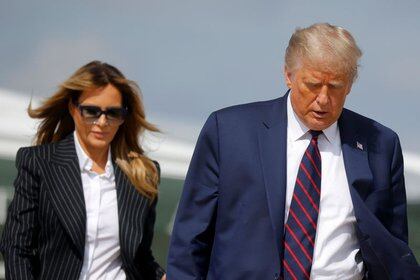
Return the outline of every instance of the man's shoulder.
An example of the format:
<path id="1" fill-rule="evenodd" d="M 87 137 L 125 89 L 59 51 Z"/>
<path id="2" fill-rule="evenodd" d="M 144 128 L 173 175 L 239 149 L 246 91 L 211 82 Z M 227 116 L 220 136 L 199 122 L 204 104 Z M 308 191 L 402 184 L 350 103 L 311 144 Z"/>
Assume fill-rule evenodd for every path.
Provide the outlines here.
<path id="1" fill-rule="evenodd" d="M 348 109 L 344 108 L 342 114 L 340 118 L 341 122 L 345 122 L 350 123 L 357 128 L 357 131 L 362 134 L 365 134 L 369 138 L 373 137 L 377 138 L 379 137 L 383 138 L 392 139 L 398 138 L 397 133 L 390 128 L 373 119 L 360 114 Z"/>
<path id="2" fill-rule="evenodd" d="M 277 107 L 280 106 L 280 103 L 284 97 L 268 100 L 248 103 L 235 105 L 223 108 L 218 110 L 212 113 L 219 119 L 227 121 L 233 119 L 236 121 L 244 121 L 259 120 L 265 116 L 268 112 Z"/>

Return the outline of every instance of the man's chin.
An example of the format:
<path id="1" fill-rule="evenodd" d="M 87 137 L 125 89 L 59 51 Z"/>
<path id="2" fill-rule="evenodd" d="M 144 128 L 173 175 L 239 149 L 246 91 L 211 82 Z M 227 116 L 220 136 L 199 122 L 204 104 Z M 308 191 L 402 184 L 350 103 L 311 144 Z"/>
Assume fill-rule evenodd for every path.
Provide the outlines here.
<path id="1" fill-rule="evenodd" d="M 319 131 L 327 129 L 328 127 L 332 125 L 332 122 L 331 122 L 324 120 L 313 120 L 306 126 L 311 130 Z"/>

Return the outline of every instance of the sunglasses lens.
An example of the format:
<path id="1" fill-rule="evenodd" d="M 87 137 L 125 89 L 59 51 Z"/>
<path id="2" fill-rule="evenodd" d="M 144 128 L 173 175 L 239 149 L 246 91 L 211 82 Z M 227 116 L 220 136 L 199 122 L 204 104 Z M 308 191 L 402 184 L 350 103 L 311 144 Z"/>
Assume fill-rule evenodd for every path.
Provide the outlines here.
<path id="1" fill-rule="evenodd" d="M 81 113 L 83 117 L 88 118 L 97 118 L 99 117 L 101 113 L 101 109 L 99 107 L 89 106 L 80 106 L 81 108 Z"/>
<path id="2" fill-rule="evenodd" d="M 125 113 L 123 112 L 125 112 L 123 108 L 111 108 L 106 111 L 107 119 L 110 120 L 115 120 L 119 121 L 124 119 Z"/>

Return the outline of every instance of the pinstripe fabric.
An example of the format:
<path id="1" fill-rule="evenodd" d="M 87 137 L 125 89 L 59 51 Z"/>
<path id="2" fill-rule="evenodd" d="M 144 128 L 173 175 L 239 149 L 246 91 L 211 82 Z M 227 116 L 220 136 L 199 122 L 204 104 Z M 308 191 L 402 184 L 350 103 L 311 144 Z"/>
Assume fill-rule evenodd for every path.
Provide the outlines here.
<path id="1" fill-rule="evenodd" d="M 13 200 L 9 207 L 8 215 L 0 246 L 1 251 L 4 255 L 7 279 L 78 279 L 82 266 L 84 250 L 86 214 L 80 172 L 72 134 L 59 142 L 45 145 L 19 149 L 15 162 L 19 173 L 14 183 L 15 193 Z M 114 165 L 117 192 L 121 254 L 124 270 L 129 279 L 160 279 L 164 273 L 163 269 L 155 262 L 150 249 L 153 235 L 156 201 L 150 204 L 147 198 L 138 193 L 118 166 Z"/>

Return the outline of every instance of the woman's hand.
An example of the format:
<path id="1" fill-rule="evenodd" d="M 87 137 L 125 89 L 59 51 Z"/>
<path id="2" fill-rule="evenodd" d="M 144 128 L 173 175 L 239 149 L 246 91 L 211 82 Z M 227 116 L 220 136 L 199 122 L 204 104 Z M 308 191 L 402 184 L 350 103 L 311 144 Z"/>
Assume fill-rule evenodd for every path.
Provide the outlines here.
<path id="1" fill-rule="evenodd" d="M 161 279 L 162 280 L 166 280 L 166 274 L 164 274 Z"/>

